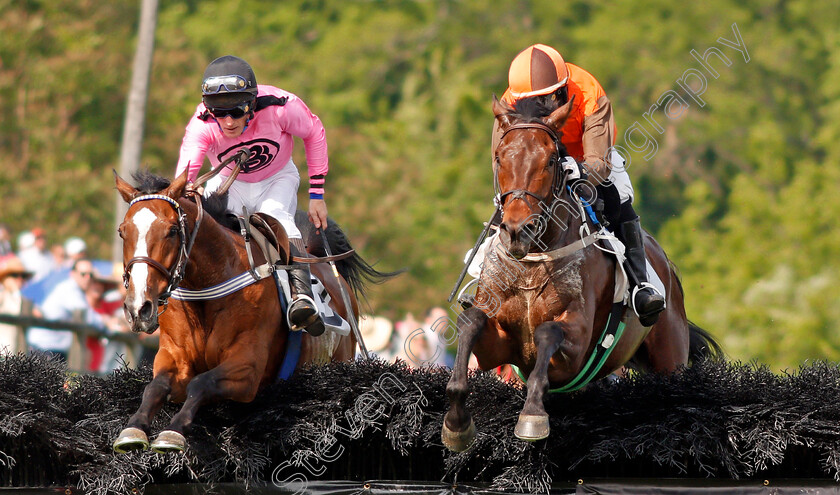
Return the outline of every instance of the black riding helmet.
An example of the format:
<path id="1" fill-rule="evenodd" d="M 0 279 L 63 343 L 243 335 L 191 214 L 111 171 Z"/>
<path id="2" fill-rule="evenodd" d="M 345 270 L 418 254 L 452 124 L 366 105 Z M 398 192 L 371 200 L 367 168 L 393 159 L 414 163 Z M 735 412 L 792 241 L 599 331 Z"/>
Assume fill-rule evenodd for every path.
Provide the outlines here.
<path id="1" fill-rule="evenodd" d="M 203 76 L 202 89 L 203 101 L 208 108 L 232 108 L 255 99 L 258 93 L 256 78 L 253 70 L 249 64 L 242 59 L 231 55 L 227 55 L 218 58 L 211 62 L 206 69 Z"/>

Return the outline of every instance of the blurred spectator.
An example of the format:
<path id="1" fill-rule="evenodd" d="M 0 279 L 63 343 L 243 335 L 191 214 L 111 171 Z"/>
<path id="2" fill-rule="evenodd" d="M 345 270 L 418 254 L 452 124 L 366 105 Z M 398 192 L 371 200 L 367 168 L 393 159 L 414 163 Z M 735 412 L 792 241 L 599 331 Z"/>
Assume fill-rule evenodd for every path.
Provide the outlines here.
<path id="1" fill-rule="evenodd" d="M 451 368 L 454 363 L 454 357 L 449 352 L 447 348 L 448 344 L 457 342 L 456 337 L 457 333 L 454 327 L 455 323 L 449 317 L 445 309 L 438 306 L 430 309 L 427 313 L 424 322 L 424 332 L 429 346 L 428 364 L 443 366 Z"/>
<path id="2" fill-rule="evenodd" d="M 56 269 L 67 266 L 67 259 L 65 250 L 63 244 L 57 243 L 51 246 L 49 251 L 53 259 L 53 265 Z"/>
<path id="3" fill-rule="evenodd" d="M 18 238 L 18 256 L 26 268 L 34 273 L 33 280 L 36 281 L 42 279 L 51 271 L 55 268 L 52 257 L 46 250 L 46 240 L 43 230 L 39 228 L 35 228 L 30 231 L 22 233 Z"/>
<path id="4" fill-rule="evenodd" d="M 404 319 L 395 323 L 396 337 L 392 346 L 392 350 L 394 357 L 405 361 L 412 367 L 421 367 L 429 365 L 434 352 L 434 347 L 430 346 L 422 323 L 415 319 L 412 313 L 408 313 Z"/>
<path id="5" fill-rule="evenodd" d="M 88 289 L 94 277 L 93 263 L 89 259 L 81 258 L 75 262 L 70 272 L 70 277 L 54 287 L 41 305 L 41 310 L 45 319 L 63 321 L 78 321 L 104 329 L 105 325 L 99 314 L 95 312 L 88 302 L 85 293 Z M 66 360 L 73 342 L 73 332 L 66 330 L 56 330 L 34 327 L 27 332 L 27 341 L 32 350 L 55 354 Z"/>
<path id="6" fill-rule="evenodd" d="M 360 320 L 359 329 L 366 347 L 370 354 L 372 354 L 386 361 L 392 361 L 392 356 L 390 346 L 393 333 L 393 323 L 388 319 L 382 316 L 364 315 Z"/>
<path id="7" fill-rule="evenodd" d="M 78 237 L 70 237 L 65 241 L 64 246 L 66 261 L 66 266 L 71 266 L 78 260 L 87 258 L 87 246 L 84 240 Z"/>
<path id="8" fill-rule="evenodd" d="M 0 257 L 6 256 L 14 253 L 11 243 L 11 234 L 9 229 L 7 225 L 0 223 Z"/>
<path id="9" fill-rule="evenodd" d="M 107 339 L 97 336 L 89 335 L 84 338 L 84 345 L 87 352 L 87 362 L 82 364 L 85 370 L 91 372 L 98 372 L 103 365 L 105 350 Z M 103 306 L 104 296 L 106 289 L 105 284 L 98 281 L 95 276 L 85 291 L 86 300 L 93 310 L 97 312 L 104 319 L 107 311 Z"/>
<path id="10" fill-rule="evenodd" d="M 499 366 L 494 369 L 495 374 L 504 382 L 510 383 L 516 385 L 522 385 L 523 383 L 519 377 L 515 372 L 510 364 L 506 364 Z"/>
<path id="11" fill-rule="evenodd" d="M 14 315 L 27 314 L 31 308 L 31 304 L 20 294 L 24 281 L 32 277 L 33 273 L 27 270 L 19 258 L 13 255 L 6 255 L 0 261 L 0 313 Z M 25 349 L 24 341 L 21 327 L 12 324 L 0 323 L 0 355 L 17 353 Z"/>
<path id="12" fill-rule="evenodd" d="M 110 334 L 127 332 L 131 333 L 122 308 L 125 295 L 125 288 L 120 279 L 122 268 L 122 263 L 114 263 L 112 273 L 105 275 L 97 272 L 91 285 L 89 302 L 96 312 L 100 314 Z M 121 367 L 123 360 L 129 360 L 127 344 L 116 340 L 105 339 L 102 359 L 96 368 L 91 370 L 103 373 L 107 373 Z M 133 356 L 139 357 L 141 349 L 134 349 Z"/>
<path id="13" fill-rule="evenodd" d="M 394 330 L 390 347 L 390 354 L 392 357 L 392 361 L 400 360 L 404 361 L 411 366 L 416 366 L 406 352 L 405 347 L 407 341 L 413 329 L 419 326 L 419 322 L 414 319 L 412 314 L 408 313 L 405 318 L 394 322 Z"/>

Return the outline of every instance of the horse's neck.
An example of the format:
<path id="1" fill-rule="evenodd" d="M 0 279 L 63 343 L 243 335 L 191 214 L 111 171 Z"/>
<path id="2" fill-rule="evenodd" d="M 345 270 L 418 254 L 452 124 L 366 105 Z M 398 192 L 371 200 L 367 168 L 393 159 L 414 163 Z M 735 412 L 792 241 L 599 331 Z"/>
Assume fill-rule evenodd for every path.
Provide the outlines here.
<path id="1" fill-rule="evenodd" d="M 199 289 L 218 284 L 240 274 L 247 268 L 242 266 L 241 259 L 234 232 L 220 224 L 209 215 L 205 215 L 198 227 L 195 242 L 189 255 L 183 284 L 192 289 Z M 190 224 L 195 228 L 195 212 L 190 212 Z M 188 235 L 192 234 L 192 228 Z"/>

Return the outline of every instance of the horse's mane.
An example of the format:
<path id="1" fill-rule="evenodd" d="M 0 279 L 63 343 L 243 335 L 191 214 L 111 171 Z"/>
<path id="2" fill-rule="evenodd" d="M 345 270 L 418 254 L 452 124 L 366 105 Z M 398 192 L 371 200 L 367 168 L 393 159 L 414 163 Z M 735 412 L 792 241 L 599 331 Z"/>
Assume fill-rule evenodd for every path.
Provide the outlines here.
<path id="1" fill-rule="evenodd" d="M 170 179 L 156 175 L 147 170 L 141 170 L 132 173 L 132 177 L 136 185 L 135 187 L 143 194 L 155 194 L 167 188 L 171 183 Z"/>
<path id="2" fill-rule="evenodd" d="M 525 98 L 516 101 L 513 107 L 513 111 L 506 114 L 517 122 L 529 123 L 534 122 L 543 122 L 543 118 L 549 115 L 560 107 L 560 102 L 551 95 L 539 95 Z M 559 151 L 561 155 L 566 155 L 567 151 L 564 144 L 560 142 L 561 149 Z M 562 132 L 557 132 L 558 136 L 562 136 Z"/>
<path id="3" fill-rule="evenodd" d="M 221 225 L 230 229 L 238 231 L 239 228 L 235 218 L 230 216 L 227 206 L 228 202 L 228 198 L 227 194 L 218 194 L 214 192 L 207 197 L 202 197 L 202 205 L 206 213 Z M 139 191 L 144 194 L 157 194 L 171 185 L 171 179 L 154 174 L 147 170 L 142 170 L 133 173 L 132 176 Z M 193 196 L 189 200 L 195 201 Z"/>
<path id="4" fill-rule="evenodd" d="M 240 227 L 233 212 L 229 211 L 227 207 L 228 201 L 228 193 L 220 194 L 216 192 L 212 192 L 208 197 L 202 197 L 202 203 L 207 214 L 208 214 L 221 225 L 237 232 L 239 231 Z"/>
<path id="5" fill-rule="evenodd" d="M 353 252 L 351 256 L 336 262 L 337 268 L 342 277 L 346 280 L 361 302 L 366 298 L 366 285 L 371 284 L 380 284 L 402 273 L 405 269 L 389 272 L 381 272 L 377 270 L 357 253 Z M 236 217 L 227 209 L 228 193 L 220 195 L 214 192 L 207 197 L 201 198 L 205 213 L 214 219 L 217 223 L 238 233 L 240 228 Z M 295 221 L 305 240 L 310 246 L 315 245 L 310 251 L 315 256 L 326 256 L 326 251 L 314 226 L 308 219 L 306 211 L 296 210 Z M 170 179 L 153 174 L 146 169 L 132 174 L 137 189 L 144 194 L 156 194 L 168 188 L 171 183 Z M 334 254 L 343 253 L 354 250 L 344 232 L 332 218 L 328 218 L 328 225 L 324 232 Z M 194 197 L 189 197 L 187 201 L 195 201 Z"/>
<path id="6" fill-rule="evenodd" d="M 559 107 L 559 103 L 549 95 L 538 95 L 517 100 L 513 106 L 514 112 L 510 114 L 513 118 L 526 122 L 540 121 L 544 117 L 548 116 Z"/>

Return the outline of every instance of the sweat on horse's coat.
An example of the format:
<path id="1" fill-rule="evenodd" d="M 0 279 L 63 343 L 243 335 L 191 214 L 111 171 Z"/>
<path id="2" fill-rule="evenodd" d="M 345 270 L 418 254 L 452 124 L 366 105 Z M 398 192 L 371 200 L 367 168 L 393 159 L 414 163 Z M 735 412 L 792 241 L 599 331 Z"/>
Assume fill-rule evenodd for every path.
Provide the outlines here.
<path id="1" fill-rule="evenodd" d="M 465 404 L 469 393 L 467 365 L 470 354 L 474 354 L 481 369 L 488 370 L 506 364 L 517 366 L 527 377 L 527 396 L 514 432 L 517 437 L 531 441 L 546 438 L 551 430 L 543 399 L 549 388 L 560 388 L 579 379 L 607 326 L 615 299 L 616 257 L 583 240 L 593 238 L 598 228 L 573 208 L 563 208 L 555 219 L 557 201 L 572 206 L 580 200 L 567 185 L 565 171 L 560 165 L 566 152 L 558 135 L 574 103 L 574 98 L 545 117 L 516 114 L 511 108 L 494 100 L 493 109 L 502 133 L 494 159 L 494 182 L 502 213 L 498 236 L 501 246 L 498 266 L 484 263 L 473 306 L 461 313 L 457 322 L 459 338 L 456 360 L 446 389 L 450 404 L 440 432 L 444 444 L 453 451 L 466 450 L 476 438 L 475 426 Z M 599 379 L 627 365 L 664 374 L 675 372 L 695 359 L 719 352 L 719 347 L 706 332 L 691 324 L 685 316 L 682 288 L 668 257 L 652 237 L 646 235 L 646 255 L 665 285 L 667 306 L 651 329 L 642 326 L 633 312 L 624 310 L 622 333 L 612 340 L 610 350 L 594 379 Z M 514 282 L 499 284 L 501 278 L 512 271 L 514 263 L 518 272 Z M 539 256 L 559 250 L 567 255 Z M 492 308 L 481 304 L 492 300 Z M 534 262 L 525 259 L 546 260 Z"/>

